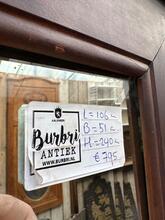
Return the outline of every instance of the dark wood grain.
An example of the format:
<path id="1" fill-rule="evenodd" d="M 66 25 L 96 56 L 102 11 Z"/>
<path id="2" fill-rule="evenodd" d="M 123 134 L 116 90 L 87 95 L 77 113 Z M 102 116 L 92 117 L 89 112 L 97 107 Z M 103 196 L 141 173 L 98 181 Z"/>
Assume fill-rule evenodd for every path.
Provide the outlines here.
<path id="1" fill-rule="evenodd" d="M 164 173 L 165 167 L 165 123 L 165 60 L 165 42 L 164 42 L 153 62 L 153 77 L 155 93 L 155 101 L 157 105 L 156 114 L 157 123 L 158 135 L 158 139 L 160 160 L 159 160 L 161 168 L 161 176 L 163 191 L 162 189 L 162 194 L 164 201 L 164 205 L 165 203 L 165 192 L 164 188 L 165 184 L 165 177 Z"/>
<path id="2" fill-rule="evenodd" d="M 78 213 L 78 200 L 77 185 L 77 181 L 70 181 L 70 195 L 71 209 L 71 213 L 73 217 L 75 213 Z"/>
<path id="3" fill-rule="evenodd" d="M 11 5 L 25 11 L 38 16 L 44 19 L 71 29 L 109 44 L 151 60 L 153 59 L 165 35 L 164 8 L 164 4 L 159 1 L 151 0 L 140 1 L 138 0 L 125 0 L 127 1 L 120 0 L 116 1 L 112 0 L 106 0 L 102 1 L 94 0 L 68 0 L 70 1 L 62 0 L 23 0 L 25 1 L 17 0 L 1 0 L 0 2 Z"/>
<path id="4" fill-rule="evenodd" d="M 137 58 L 137 59 L 128 54 L 127 53 L 128 57 L 120 51 L 120 53 L 100 45 L 94 40 L 93 41 L 87 37 L 85 39 L 85 36 L 62 28 L 57 25 L 51 23 L 33 16 L 26 14 L 21 13 L 20 11 L 9 8 L 1 4 L 0 7 L 4 9 L 0 11 L 0 28 L 1 32 L 0 39 L 0 45 L 16 48 L 35 53 L 42 54 L 53 57 L 69 61 L 86 65 L 104 70 L 112 71 L 116 73 L 119 73 L 125 76 L 131 75 L 138 76 L 143 74 L 146 70 L 148 66 Z"/>
<path id="5" fill-rule="evenodd" d="M 146 183 L 148 203 L 149 219 L 153 220 L 158 219 L 165 219 L 164 206 L 165 208 L 164 197 L 164 185 L 162 185 L 162 181 L 164 178 L 164 169 L 162 169 L 162 163 L 164 163 L 164 157 L 161 153 L 161 146 L 159 142 L 161 135 L 159 127 L 158 119 L 156 98 L 156 94 L 153 77 L 152 76 L 152 69 L 151 69 L 138 80 L 138 89 L 140 108 L 141 117 L 142 133 L 143 143 L 144 159 L 145 169 Z"/>
<path id="6" fill-rule="evenodd" d="M 156 219 L 161 220 L 165 219 L 164 209 L 165 205 L 164 175 L 165 165 L 164 159 L 165 155 L 164 151 L 165 137 L 164 133 L 165 127 L 163 118 L 165 110 L 164 99 L 164 55 L 164 44 L 154 61 L 154 73 L 151 64 L 149 67 L 149 61 L 152 61 L 160 47 L 165 34 L 164 7 L 159 1 L 151 0 L 141 1 L 135 0 L 119 1 L 105 0 L 103 5 L 98 1 L 83 0 L 77 1 L 72 0 L 68 1 L 64 1 L 50 0 L 37 0 L 31 1 L 27 0 L 23 1 L 19 0 L 0 0 L 0 45 L 17 49 L 34 54 L 47 56 L 47 63 L 50 57 L 59 59 L 64 62 L 72 62 L 74 69 L 74 65 L 78 64 L 97 69 L 102 72 L 106 71 L 107 75 L 116 74 L 115 76 L 129 76 L 135 78 L 142 76 L 138 80 L 138 94 L 140 105 L 140 115 L 142 127 L 143 151 L 140 151 L 137 141 L 138 137 L 136 131 L 139 129 L 136 125 L 137 121 L 132 122 L 134 144 L 135 166 L 137 166 L 135 170 L 136 183 L 139 191 L 137 191 L 139 209 L 142 214 L 144 210 L 143 191 L 145 200 L 144 175 L 140 171 L 142 167 L 141 159 L 141 154 L 144 153 L 144 159 L 149 219 Z M 17 158 L 13 157 L 13 164 L 17 164 Z M 141 214 L 140 218 L 144 218 L 145 215 Z M 14 173 L 10 176 L 16 178 Z M 138 117 L 133 113 L 133 118 Z M 6 55 L 10 58 L 10 52 Z M 3 51 L 0 52 L 3 56 Z M 150 68 L 148 72 L 145 71 Z M 12 183 L 15 188 L 14 182 Z"/>
<path id="7" fill-rule="evenodd" d="M 148 206 L 147 201 L 146 186 L 145 175 L 144 164 L 143 151 L 142 146 L 143 146 L 141 134 L 141 128 L 139 125 L 140 114 L 139 110 L 139 106 L 137 90 L 136 80 L 131 79 L 129 84 L 130 86 L 130 91 L 129 93 L 130 97 L 130 101 L 126 102 L 128 103 L 129 122 L 130 126 L 131 144 L 133 163 L 134 179 L 135 177 L 136 193 L 137 197 L 138 211 L 139 219 L 144 220 L 148 219 Z"/>

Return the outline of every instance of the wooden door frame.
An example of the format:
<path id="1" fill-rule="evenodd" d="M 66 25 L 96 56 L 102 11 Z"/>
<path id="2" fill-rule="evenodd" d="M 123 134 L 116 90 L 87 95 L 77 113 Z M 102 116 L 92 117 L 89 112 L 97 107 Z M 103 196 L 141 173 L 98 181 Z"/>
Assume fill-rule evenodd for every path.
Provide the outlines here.
<path id="1" fill-rule="evenodd" d="M 108 76 L 123 77 L 131 78 L 136 81 L 137 91 L 140 107 L 140 111 L 142 130 L 144 158 L 145 176 L 142 174 L 141 157 L 136 141 L 134 141 L 134 154 L 135 180 L 137 193 L 139 213 L 139 219 L 146 219 L 147 213 L 144 208 L 146 204 L 143 201 L 144 194 L 142 188 L 147 190 L 147 198 L 149 219 L 165 219 L 165 190 L 163 189 L 164 183 L 164 168 L 165 148 L 163 144 L 162 138 L 164 138 L 162 120 L 163 114 L 161 110 L 163 104 L 163 100 L 159 98 L 165 87 L 164 85 L 161 90 L 158 90 L 161 78 L 159 72 L 161 71 L 158 64 L 162 64 L 164 59 L 159 59 L 160 50 L 154 60 L 146 60 L 135 55 L 82 34 L 36 16 L 36 15 L 25 12 L 5 4 L 0 3 L 0 29 L 1 33 L 0 38 L 0 42 L 1 48 L 0 55 L 26 59 L 30 59 L 30 56 L 42 63 L 65 67 L 66 68 L 76 69 L 89 72 L 100 73 Z M 137 135 L 136 133 L 137 129 L 134 129 L 133 137 L 136 139 Z M 132 126 L 137 125 L 133 121 Z"/>

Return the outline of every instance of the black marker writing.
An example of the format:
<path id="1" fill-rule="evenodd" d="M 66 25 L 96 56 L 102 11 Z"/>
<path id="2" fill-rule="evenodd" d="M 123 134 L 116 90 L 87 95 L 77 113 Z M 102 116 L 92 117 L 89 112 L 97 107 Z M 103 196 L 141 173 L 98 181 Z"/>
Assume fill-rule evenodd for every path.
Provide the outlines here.
<path id="1" fill-rule="evenodd" d="M 61 144 L 65 144 L 67 140 L 68 140 L 71 145 L 74 145 L 75 141 L 78 141 L 80 135 L 76 128 L 75 131 L 73 133 L 69 131 L 67 132 L 64 131 L 64 127 L 62 124 L 61 127 L 60 133 L 54 132 L 47 133 L 44 135 L 42 134 L 40 129 L 34 129 L 33 131 L 32 148 L 36 149 L 38 151 L 42 149 L 44 145 L 44 143 L 49 144 L 56 146 L 60 146 Z"/>

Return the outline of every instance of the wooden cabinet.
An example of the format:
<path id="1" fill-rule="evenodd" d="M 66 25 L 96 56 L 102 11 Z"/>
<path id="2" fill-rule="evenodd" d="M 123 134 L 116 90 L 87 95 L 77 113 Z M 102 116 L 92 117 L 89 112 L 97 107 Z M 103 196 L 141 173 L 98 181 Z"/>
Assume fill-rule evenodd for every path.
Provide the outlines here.
<path id="1" fill-rule="evenodd" d="M 42 101 L 59 102 L 59 82 L 53 82 L 45 80 L 38 78 L 14 78 L 8 78 L 7 83 L 7 193 L 15 196 L 23 200 L 28 203 L 32 206 L 36 213 L 43 211 L 56 206 L 62 203 L 62 189 L 61 184 L 51 186 L 40 190 L 36 190 L 29 192 L 25 191 L 23 185 L 18 182 L 18 110 L 21 105 L 27 103 L 31 101 Z"/>

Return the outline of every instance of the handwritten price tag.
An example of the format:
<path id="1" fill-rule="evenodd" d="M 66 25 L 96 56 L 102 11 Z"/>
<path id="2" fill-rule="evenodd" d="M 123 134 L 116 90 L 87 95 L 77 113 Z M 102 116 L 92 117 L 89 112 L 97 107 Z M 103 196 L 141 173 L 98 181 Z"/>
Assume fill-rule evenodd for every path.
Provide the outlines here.
<path id="1" fill-rule="evenodd" d="M 25 187 L 27 190 L 31 190 L 62 182 L 84 177 L 93 174 L 117 168 L 123 166 L 125 161 L 125 156 L 123 142 L 123 132 L 121 108 L 119 107 L 80 105 L 61 105 L 60 103 L 38 102 L 31 102 L 25 109 L 25 179 Z"/>

